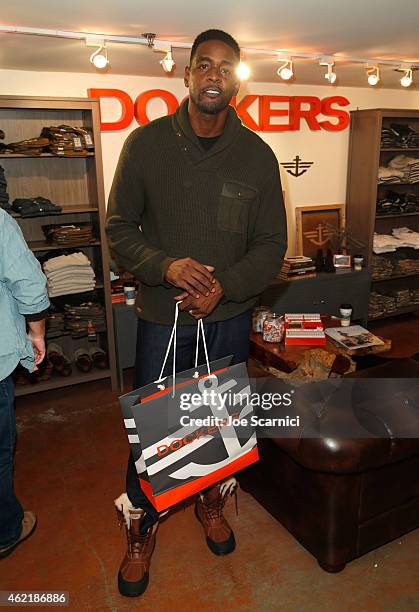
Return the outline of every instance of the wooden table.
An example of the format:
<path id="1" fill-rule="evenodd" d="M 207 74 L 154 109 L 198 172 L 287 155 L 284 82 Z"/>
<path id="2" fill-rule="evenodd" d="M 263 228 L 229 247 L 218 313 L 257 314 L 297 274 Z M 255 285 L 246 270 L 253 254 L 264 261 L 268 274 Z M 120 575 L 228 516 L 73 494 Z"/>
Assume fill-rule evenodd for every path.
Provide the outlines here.
<path id="1" fill-rule="evenodd" d="M 322 346 L 285 346 L 283 342 L 279 343 L 271 343 L 263 341 L 262 334 L 252 332 L 250 338 L 250 349 L 249 356 L 255 360 L 270 374 L 274 374 L 276 370 L 288 374 L 294 372 L 306 361 L 308 355 L 324 359 L 325 365 L 330 364 L 330 373 L 341 375 L 354 371 L 357 366 L 351 357 L 385 352 L 391 349 L 391 341 L 380 337 L 385 344 L 351 351 L 339 346 L 327 338 L 326 345 Z M 333 317 L 321 317 L 325 327 L 340 327 L 340 319 Z"/>

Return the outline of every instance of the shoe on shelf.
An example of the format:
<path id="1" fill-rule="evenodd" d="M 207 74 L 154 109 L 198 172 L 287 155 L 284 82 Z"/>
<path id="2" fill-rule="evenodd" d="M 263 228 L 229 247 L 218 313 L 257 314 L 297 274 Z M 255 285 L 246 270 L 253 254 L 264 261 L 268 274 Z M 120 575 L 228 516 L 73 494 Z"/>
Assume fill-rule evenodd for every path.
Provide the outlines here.
<path id="1" fill-rule="evenodd" d="M 81 372 L 86 373 L 90 372 L 93 366 L 93 362 L 89 354 L 89 350 L 82 348 L 75 350 L 74 357 L 74 361 L 77 367 Z"/>
<path id="2" fill-rule="evenodd" d="M 48 360 L 52 363 L 54 370 L 64 377 L 71 375 L 72 371 L 71 364 L 69 360 L 64 354 L 61 346 L 55 343 L 49 343 L 47 349 L 47 354 Z"/>
<path id="3" fill-rule="evenodd" d="M 26 539 L 34 532 L 36 525 L 37 520 L 35 514 L 31 511 L 24 511 L 24 516 L 22 522 L 22 529 L 19 538 L 13 543 L 9 545 L 4 547 L 0 547 L 0 560 L 8 556 L 13 552 L 16 547 Z"/>
<path id="4" fill-rule="evenodd" d="M 98 346 L 94 346 L 89 349 L 89 355 L 92 361 L 93 361 L 93 365 L 99 369 L 105 370 L 109 367 L 109 363 L 107 353 L 103 349 Z"/>
<path id="5" fill-rule="evenodd" d="M 234 551 L 236 546 L 234 534 L 231 528 L 223 515 L 223 510 L 228 496 L 236 495 L 237 485 L 236 479 L 232 477 L 198 494 L 195 507 L 195 514 L 197 518 L 202 525 L 205 533 L 207 545 L 214 554 L 219 555 L 226 555 Z M 236 498 L 236 508 L 237 506 L 237 496 Z"/>
<path id="6" fill-rule="evenodd" d="M 118 574 L 118 588 L 121 595 L 129 597 L 134 597 L 142 595 L 145 591 L 149 582 L 149 569 L 152 555 L 155 546 L 156 532 L 158 527 L 158 523 L 154 523 L 145 533 L 141 533 L 141 525 L 144 514 L 144 510 L 134 508 L 125 492 L 114 501 L 117 510 L 118 520 L 120 527 L 124 524 L 127 540 L 127 551 L 121 564 Z"/>

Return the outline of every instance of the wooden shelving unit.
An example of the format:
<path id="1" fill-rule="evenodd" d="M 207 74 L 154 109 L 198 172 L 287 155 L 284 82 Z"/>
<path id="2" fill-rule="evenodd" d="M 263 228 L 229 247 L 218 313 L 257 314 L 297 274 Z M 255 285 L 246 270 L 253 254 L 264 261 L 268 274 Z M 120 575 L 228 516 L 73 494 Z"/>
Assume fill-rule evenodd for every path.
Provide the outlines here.
<path id="1" fill-rule="evenodd" d="M 379 165 L 387 166 L 392 157 L 401 154 L 419 158 L 419 147 L 381 147 L 381 130 L 393 123 L 412 125 L 419 133 L 419 111 L 402 109 L 369 109 L 367 110 L 351 111 L 351 122 L 349 147 L 346 202 L 347 206 L 347 222 L 354 237 L 361 241 L 365 247 L 358 249 L 364 255 L 367 267 L 371 267 L 373 260 L 373 237 L 375 232 L 383 234 L 391 233 L 392 228 L 406 227 L 419 232 L 419 212 L 383 214 L 376 214 L 377 199 L 383 196 L 388 189 L 402 194 L 411 193 L 419 195 L 419 183 L 394 183 L 386 184 L 377 182 Z M 373 289 L 379 284 L 379 292 L 383 293 L 396 287 L 419 288 L 419 274 L 414 273 L 392 275 L 387 278 L 371 280 Z M 419 306 L 414 304 L 379 316 L 370 317 L 370 321 L 385 318 L 419 310 Z"/>
<path id="2" fill-rule="evenodd" d="M 4 168 L 11 202 L 14 198 L 43 196 L 62 207 L 62 214 L 37 217 L 25 217 L 12 213 L 19 225 L 28 244 L 37 257 L 42 257 L 45 253 L 65 247 L 47 244 L 42 229 L 43 224 L 90 222 L 94 227 L 95 242 L 86 245 L 73 245 L 88 256 L 96 275 L 95 295 L 104 306 L 106 314 L 106 331 L 98 333 L 97 343 L 108 352 L 109 368 L 105 370 L 93 369 L 87 374 L 79 372 L 73 363 L 73 373 L 68 378 L 53 374 L 48 381 L 16 387 L 16 396 L 78 384 L 89 381 L 111 378 L 112 388 L 117 390 L 115 351 L 108 254 L 104 227 L 106 211 L 105 205 L 98 100 L 84 98 L 56 98 L 16 96 L 0 96 L 0 127 L 6 134 L 5 142 L 14 142 L 39 136 L 44 126 L 65 124 L 89 128 L 93 134 L 95 150 L 82 157 L 67 157 L 44 153 L 40 155 L 29 155 L 0 153 L 0 163 Z M 69 332 L 51 340 L 62 345 L 65 354 L 71 358 L 77 348 L 90 346 L 86 338 L 72 338 Z M 79 294 L 83 301 L 88 301 L 93 294 L 88 291 Z"/>

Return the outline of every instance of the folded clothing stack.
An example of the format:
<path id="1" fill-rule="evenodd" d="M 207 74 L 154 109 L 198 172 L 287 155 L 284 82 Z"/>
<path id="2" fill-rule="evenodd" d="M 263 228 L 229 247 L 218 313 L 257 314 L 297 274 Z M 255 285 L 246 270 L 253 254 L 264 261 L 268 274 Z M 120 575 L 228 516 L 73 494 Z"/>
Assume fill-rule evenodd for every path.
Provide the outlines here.
<path id="1" fill-rule="evenodd" d="M 386 257 L 377 255 L 373 255 L 372 262 L 372 276 L 373 280 L 384 279 L 390 277 L 393 273 L 393 266 L 391 261 Z"/>
<path id="2" fill-rule="evenodd" d="M 403 246 L 397 238 L 393 236 L 384 234 L 380 234 L 374 233 L 373 240 L 373 252 L 376 254 L 391 252 L 395 252 L 399 246 Z"/>
<path id="3" fill-rule="evenodd" d="M 64 225 L 58 224 L 41 226 L 47 242 L 50 244 L 68 246 L 78 246 L 90 244 L 95 241 L 93 233 L 93 226 L 88 223 L 77 223 L 79 224 Z"/>
<path id="4" fill-rule="evenodd" d="M 65 321 L 65 329 L 70 332 L 73 338 L 88 336 L 95 340 L 97 332 L 104 332 L 106 329 L 106 320 L 104 307 L 99 302 L 83 302 L 79 305 L 70 305 L 66 304 L 64 307 Z"/>
<path id="5" fill-rule="evenodd" d="M 65 332 L 65 322 L 64 313 L 60 312 L 51 312 L 48 316 L 46 323 L 46 338 L 49 339 L 56 338 L 62 336 Z"/>
<path id="6" fill-rule="evenodd" d="M 394 274 L 419 274 L 419 258 L 411 258 L 405 257 L 407 258 L 402 258 L 398 259 L 394 269 Z"/>
<path id="7" fill-rule="evenodd" d="M 402 183 L 406 174 L 402 171 L 388 167 L 380 166 L 378 170 L 378 182 L 381 184 Z"/>
<path id="8" fill-rule="evenodd" d="M 5 152 L 32 156 L 36 156 L 40 155 L 45 152 L 49 144 L 49 138 L 39 137 L 37 138 L 31 138 L 20 141 L 7 144 L 4 149 Z"/>
<path id="9" fill-rule="evenodd" d="M 93 290 L 95 286 L 95 275 L 90 262 L 86 255 L 82 251 L 68 255 L 61 255 L 47 260 L 43 265 L 43 269 L 48 281 L 48 291 L 49 297 L 53 297 L 89 291 Z"/>
<path id="10" fill-rule="evenodd" d="M 376 254 L 395 252 L 397 248 L 405 247 L 410 248 L 419 249 L 419 233 L 412 230 L 406 227 L 394 228 L 392 231 L 392 235 L 380 234 L 374 233 L 373 240 L 373 252 Z"/>
<path id="11" fill-rule="evenodd" d="M 392 235 L 398 239 L 402 243 L 400 246 L 412 248 L 419 249 L 419 232 L 414 231 L 407 227 L 403 227 L 399 228 L 394 228 L 392 231 Z"/>
<path id="12" fill-rule="evenodd" d="M 412 289 L 410 290 L 410 294 L 411 304 L 415 305 L 418 304 L 419 304 L 419 288 L 415 288 L 417 289 Z"/>
<path id="13" fill-rule="evenodd" d="M 94 150 L 94 145 L 91 131 L 84 128 L 64 125 L 44 127 L 40 135 L 48 140 L 48 151 L 56 155 L 68 157 L 84 157 L 90 152 Z"/>
<path id="14" fill-rule="evenodd" d="M 397 310 L 396 301 L 394 297 L 390 296 L 374 291 L 370 293 L 369 308 L 369 316 L 373 318 L 386 314 L 391 314 Z"/>
<path id="15" fill-rule="evenodd" d="M 410 305 L 410 290 L 407 288 L 391 289 L 387 288 L 385 296 L 394 298 L 397 309 L 406 307 Z"/>
<path id="16" fill-rule="evenodd" d="M 401 146 L 399 134 L 393 128 L 387 128 L 383 127 L 381 131 L 381 148 L 395 148 Z"/>
<path id="17" fill-rule="evenodd" d="M 10 210 L 9 197 L 9 195 L 7 191 L 7 181 L 6 181 L 4 168 L 0 165 L 0 207 L 4 209 L 5 210 Z"/>
<path id="18" fill-rule="evenodd" d="M 403 154 L 400 154 L 391 159 L 387 166 L 380 166 L 378 170 L 378 182 L 382 184 L 393 183 L 414 183 L 419 182 L 419 159 L 415 157 L 411 157 Z"/>
<path id="19" fill-rule="evenodd" d="M 405 173 L 404 174 L 404 181 L 412 183 L 419 182 L 419 159 L 415 157 L 412 157 L 402 154 L 395 156 L 389 163 L 388 166 L 391 169 Z"/>
<path id="20" fill-rule="evenodd" d="M 387 190 L 384 196 L 377 200 L 377 205 L 376 210 L 377 214 L 397 214 L 404 213 L 419 212 L 419 198 L 416 194 L 408 193 L 398 193 L 391 190 Z"/>
<path id="21" fill-rule="evenodd" d="M 38 196 L 33 198 L 17 198 L 13 201 L 12 208 L 14 212 L 18 213 L 23 217 L 32 217 L 56 215 L 61 214 L 62 210 L 60 206 L 54 204 L 48 199 L 41 196 Z"/>
<path id="22" fill-rule="evenodd" d="M 419 147 L 419 132 L 412 125 L 395 123 L 391 123 L 389 127 L 383 127 L 381 134 L 381 147 L 386 148 L 394 148 L 398 147 L 407 148 L 415 148 Z"/>

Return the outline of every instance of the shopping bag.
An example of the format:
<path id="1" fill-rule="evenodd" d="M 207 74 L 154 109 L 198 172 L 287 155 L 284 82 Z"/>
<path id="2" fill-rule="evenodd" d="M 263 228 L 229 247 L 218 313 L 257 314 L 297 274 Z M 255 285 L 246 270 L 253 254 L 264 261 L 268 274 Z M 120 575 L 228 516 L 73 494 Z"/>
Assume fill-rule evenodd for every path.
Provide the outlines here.
<path id="1" fill-rule="evenodd" d="M 178 303 L 175 310 L 175 321 L 159 379 L 150 384 L 120 397 L 121 409 L 142 490 L 156 509 L 161 511 L 244 468 L 258 460 L 256 432 L 252 421 L 253 409 L 249 399 L 251 393 L 246 364 L 229 365 L 232 357 L 228 356 L 210 363 L 206 346 L 203 321 L 199 319 L 194 368 L 180 373 L 176 373 L 176 333 L 178 310 Z M 172 375 L 162 379 L 162 375 L 172 344 L 174 357 Z M 203 341 L 206 363 L 202 365 L 197 365 L 200 334 Z"/>

